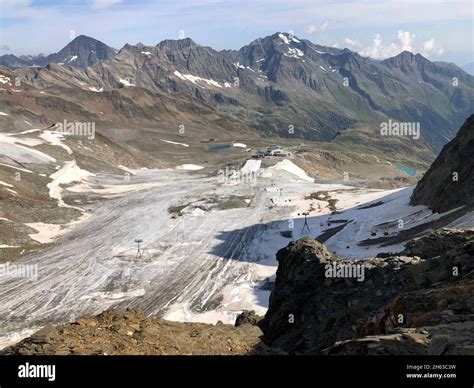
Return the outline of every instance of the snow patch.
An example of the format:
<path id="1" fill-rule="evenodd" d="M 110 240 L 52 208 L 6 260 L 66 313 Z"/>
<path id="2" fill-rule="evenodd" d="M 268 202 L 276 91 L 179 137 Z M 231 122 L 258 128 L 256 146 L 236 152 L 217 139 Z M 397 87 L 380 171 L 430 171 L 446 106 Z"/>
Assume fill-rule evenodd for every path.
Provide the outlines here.
<path id="1" fill-rule="evenodd" d="M 58 206 L 78 209 L 78 208 L 68 205 L 62 200 L 62 193 L 63 189 L 59 185 L 65 184 L 69 184 L 75 182 L 82 182 L 87 180 L 91 176 L 95 176 L 95 174 L 89 172 L 78 167 L 76 161 L 72 160 L 64 163 L 63 167 L 58 170 L 49 177 L 53 179 L 47 186 L 49 190 L 49 194 L 51 198 L 58 200 Z"/>
<path id="2" fill-rule="evenodd" d="M 218 82 L 211 79 L 206 79 L 196 76 L 189 74 L 183 74 L 178 71 L 174 71 L 174 75 L 183 80 L 189 81 L 193 83 L 193 84 L 197 84 L 199 82 L 203 82 L 209 85 L 217 87 L 222 88 L 222 87 Z"/>
<path id="3" fill-rule="evenodd" d="M 58 146 L 64 149 L 68 154 L 72 154 L 73 152 L 70 147 L 63 143 L 64 138 L 64 134 L 59 132 L 53 132 L 49 130 L 45 130 L 39 137 L 48 142 L 54 146 Z"/>
<path id="4" fill-rule="evenodd" d="M 204 169 L 204 167 L 198 165 L 190 164 L 184 164 L 176 167 L 177 170 L 185 170 L 192 171 Z"/>
<path id="5" fill-rule="evenodd" d="M 6 154 L 20 163 L 43 163 L 56 162 L 56 159 L 44 153 L 34 149 L 26 147 L 25 146 L 32 147 L 43 144 L 43 141 L 39 139 L 27 138 L 17 138 L 10 134 L 0 133 L 0 153 Z"/>
<path id="6" fill-rule="evenodd" d="M 39 222 L 37 223 L 25 223 L 25 225 L 34 229 L 38 232 L 37 233 L 29 234 L 30 238 L 42 244 L 44 244 L 52 242 L 56 236 L 60 234 L 61 229 L 61 225 L 57 224 L 48 224 Z"/>
<path id="7" fill-rule="evenodd" d="M 283 34 L 281 33 L 279 33 L 278 36 L 284 43 L 289 45 L 290 43 L 289 39 Z"/>
<path id="8" fill-rule="evenodd" d="M 240 62 L 236 62 L 238 63 L 233 63 L 234 66 L 238 68 L 245 69 L 245 66 L 241 65 Z"/>
<path id="9" fill-rule="evenodd" d="M 120 79 L 119 81 L 123 86 L 127 87 L 136 86 L 136 85 L 132 83 L 127 79 Z"/>
<path id="10" fill-rule="evenodd" d="M 293 36 L 292 37 L 288 36 L 288 37 L 285 35 L 281 33 L 279 33 L 278 36 L 285 44 L 289 45 L 291 42 L 300 43 L 300 40 L 299 40 Z"/>
<path id="11" fill-rule="evenodd" d="M 300 49 L 296 48 L 289 48 L 288 50 L 288 54 L 285 54 L 285 56 L 295 58 L 303 57 L 304 55 L 304 54 Z"/>
<path id="12" fill-rule="evenodd" d="M 288 172 L 307 182 L 314 182 L 314 178 L 310 178 L 306 173 L 306 172 L 287 159 L 283 159 L 285 160 L 279 162 L 275 165 L 271 167 L 269 167 L 269 169 L 276 170 L 283 170 Z"/>
<path id="13" fill-rule="evenodd" d="M 0 83 L 5 84 L 11 84 L 11 81 L 10 77 L 4 76 L 5 75 L 0 75 Z"/>
<path id="14" fill-rule="evenodd" d="M 246 175 L 257 172 L 260 169 L 261 165 L 261 160 L 252 159 L 248 159 L 242 168 L 241 170 L 241 174 Z"/>

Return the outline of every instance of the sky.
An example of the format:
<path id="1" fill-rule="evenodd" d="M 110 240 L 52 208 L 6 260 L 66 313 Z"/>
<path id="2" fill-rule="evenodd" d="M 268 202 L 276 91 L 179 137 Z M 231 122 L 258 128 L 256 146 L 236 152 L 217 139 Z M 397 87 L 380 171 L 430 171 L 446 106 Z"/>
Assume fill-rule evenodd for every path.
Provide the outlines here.
<path id="1" fill-rule="evenodd" d="M 126 43 L 134 44 L 140 42 L 149 45 L 155 45 L 161 40 L 189 37 L 198 43 L 216 49 L 237 49 L 259 37 L 267 36 L 277 32 L 290 32 L 299 38 L 307 39 L 318 44 L 342 48 L 346 47 L 363 55 L 378 59 L 394 56 L 404 50 L 420 53 L 431 60 L 453 62 L 461 66 L 474 62 L 474 0 L 250 0 L 11 0 L 0 0 L 0 54 L 14 54 L 19 55 L 57 52 L 74 37 L 82 34 L 93 37 L 111 46 L 119 49 Z"/>

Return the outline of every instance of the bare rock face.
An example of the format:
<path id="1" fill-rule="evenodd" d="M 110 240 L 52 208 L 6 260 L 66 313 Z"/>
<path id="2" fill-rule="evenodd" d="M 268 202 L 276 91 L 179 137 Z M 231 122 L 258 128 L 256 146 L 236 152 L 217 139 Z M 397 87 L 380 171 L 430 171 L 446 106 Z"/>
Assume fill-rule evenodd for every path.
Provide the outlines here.
<path id="1" fill-rule="evenodd" d="M 292 243 L 277 253 L 279 264 L 274 290 L 271 295 L 269 310 L 260 326 L 264 333 L 264 342 L 269 346 L 289 353 L 304 354 L 472 354 L 474 350 L 474 230 L 444 230 L 413 242 L 402 255 L 358 261 L 344 261 L 330 255 L 322 244 L 309 238 L 304 238 Z M 341 276 L 331 277 L 331 269 L 345 266 L 363 265 L 363 276 L 347 276 L 351 272 L 340 272 Z M 409 256 L 414 251 L 422 256 Z M 437 244 L 431 244 L 435 237 Z M 361 274 L 354 270 L 352 274 Z"/>
<path id="2" fill-rule="evenodd" d="M 430 168 L 416 186 L 411 198 L 411 203 L 415 205 L 425 205 L 430 207 L 433 211 L 441 213 L 465 205 L 469 207 L 474 206 L 474 115 L 471 115 L 460 129 L 455 138 L 445 146 Z"/>

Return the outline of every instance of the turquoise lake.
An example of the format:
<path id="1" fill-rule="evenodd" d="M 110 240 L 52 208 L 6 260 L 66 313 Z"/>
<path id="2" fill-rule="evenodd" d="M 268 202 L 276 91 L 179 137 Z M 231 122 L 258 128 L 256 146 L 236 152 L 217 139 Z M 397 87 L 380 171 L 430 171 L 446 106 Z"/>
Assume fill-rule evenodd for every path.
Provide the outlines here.
<path id="1" fill-rule="evenodd" d="M 394 163 L 394 167 L 402 171 L 411 176 L 415 176 L 416 174 L 416 170 L 413 169 L 406 166 L 400 165 L 402 164 Z"/>

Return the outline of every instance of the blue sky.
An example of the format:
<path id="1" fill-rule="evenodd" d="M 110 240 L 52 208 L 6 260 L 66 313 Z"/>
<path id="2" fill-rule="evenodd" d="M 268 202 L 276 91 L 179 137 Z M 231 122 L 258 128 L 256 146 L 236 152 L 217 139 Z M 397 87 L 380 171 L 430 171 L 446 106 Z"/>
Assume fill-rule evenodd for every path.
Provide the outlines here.
<path id="1" fill-rule="evenodd" d="M 239 48 L 258 37 L 266 36 L 278 31 L 293 31 L 296 36 L 324 45 L 341 47 L 347 47 L 364 55 L 379 59 L 395 55 L 404 49 L 421 53 L 430 59 L 454 62 L 460 65 L 473 62 L 474 4 L 471 0 L 234 0 L 71 0 L 1 0 L 0 13 L 0 53 L 28 54 L 49 53 L 57 51 L 70 41 L 70 32 L 91 36 L 117 48 L 121 48 L 125 43 L 141 43 L 153 45 L 166 38 L 177 39 L 180 35 L 180 31 L 197 42 L 217 49 L 230 48 Z"/>

